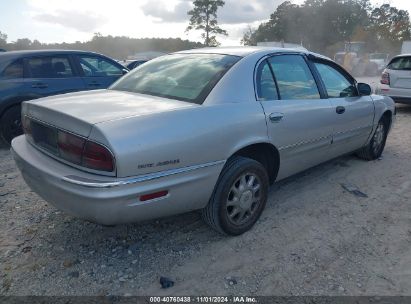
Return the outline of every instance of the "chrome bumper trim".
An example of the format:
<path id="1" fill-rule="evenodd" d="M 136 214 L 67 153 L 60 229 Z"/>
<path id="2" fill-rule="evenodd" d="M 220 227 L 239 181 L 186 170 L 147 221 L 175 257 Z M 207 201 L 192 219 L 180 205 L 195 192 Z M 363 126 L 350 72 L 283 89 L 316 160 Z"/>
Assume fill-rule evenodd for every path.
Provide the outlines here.
<path id="1" fill-rule="evenodd" d="M 138 176 L 114 181 L 101 181 L 84 178 L 72 175 L 65 176 L 61 178 L 61 180 L 69 183 L 85 187 L 94 188 L 109 188 L 137 183 L 144 182 L 169 176 L 188 172 L 212 166 L 220 165 L 225 163 L 225 160 L 221 160 L 219 161 L 211 162 L 203 164 L 190 166 L 181 168 L 158 172 Z"/>

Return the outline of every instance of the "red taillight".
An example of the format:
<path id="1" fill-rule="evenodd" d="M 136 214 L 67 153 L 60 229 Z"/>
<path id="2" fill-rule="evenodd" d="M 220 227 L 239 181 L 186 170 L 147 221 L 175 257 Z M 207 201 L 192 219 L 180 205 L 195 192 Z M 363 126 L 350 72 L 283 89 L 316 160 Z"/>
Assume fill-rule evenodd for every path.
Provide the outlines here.
<path id="1" fill-rule="evenodd" d="M 99 144 L 87 140 L 86 138 L 50 127 L 47 127 L 35 121 L 32 122 L 30 118 L 24 116 L 22 119 L 22 123 L 25 134 L 29 136 L 33 142 L 39 145 L 45 141 L 46 144 L 42 144 L 41 147 L 64 160 L 77 165 L 91 169 L 101 171 L 106 171 L 110 172 L 114 171 L 115 162 L 112 154 L 107 148 Z M 52 149 L 47 148 L 52 147 Z"/>
<path id="2" fill-rule="evenodd" d="M 140 201 L 146 201 L 162 197 L 166 196 L 168 193 L 168 191 L 166 190 L 162 191 L 161 191 L 153 193 L 147 194 L 140 196 Z"/>
<path id="3" fill-rule="evenodd" d="M 96 170 L 105 171 L 109 171 L 109 172 L 113 171 L 114 167 L 114 160 L 112 155 L 108 149 L 103 146 L 93 142 L 88 141 L 85 145 L 83 153 L 82 165 L 85 167 Z"/>
<path id="4" fill-rule="evenodd" d="M 384 71 L 382 74 L 380 82 L 381 84 L 390 85 L 390 77 L 389 73 Z"/>
<path id="5" fill-rule="evenodd" d="M 58 142 L 57 142 L 59 149 L 59 154 L 62 159 L 66 160 L 75 164 L 81 165 L 82 161 L 82 156 L 84 147 L 86 140 L 82 138 L 66 132 L 58 131 Z"/>

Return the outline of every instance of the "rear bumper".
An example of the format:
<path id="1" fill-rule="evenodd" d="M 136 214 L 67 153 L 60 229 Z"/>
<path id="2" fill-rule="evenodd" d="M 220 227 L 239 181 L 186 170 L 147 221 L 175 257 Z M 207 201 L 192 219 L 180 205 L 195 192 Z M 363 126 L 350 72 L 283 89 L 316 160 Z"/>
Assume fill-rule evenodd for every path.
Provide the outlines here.
<path id="1" fill-rule="evenodd" d="M 40 152 L 25 140 L 25 136 L 20 136 L 12 141 L 12 153 L 24 179 L 31 189 L 57 208 L 80 218 L 107 225 L 136 222 L 185 212 L 202 208 L 207 204 L 219 175 L 224 165 L 224 161 L 214 162 L 197 166 L 183 168 L 172 171 L 164 171 L 153 174 L 128 178 L 113 178 L 86 173 L 61 163 Z M 169 193 L 164 197 L 142 202 L 139 199 L 141 195 L 165 190 Z"/>
<path id="2" fill-rule="evenodd" d="M 376 92 L 377 94 L 391 97 L 396 103 L 400 103 L 411 104 L 411 89 L 392 88 L 387 85 L 381 84 L 377 87 Z"/>

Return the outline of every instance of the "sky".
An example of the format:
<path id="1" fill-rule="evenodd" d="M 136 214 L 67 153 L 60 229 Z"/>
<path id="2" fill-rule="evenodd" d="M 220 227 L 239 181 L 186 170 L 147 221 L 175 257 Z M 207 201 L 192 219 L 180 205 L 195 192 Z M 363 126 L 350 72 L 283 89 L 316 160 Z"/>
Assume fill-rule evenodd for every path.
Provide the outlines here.
<path id="1" fill-rule="evenodd" d="M 96 31 L 103 35 L 126 36 L 135 38 L 154 37 L 165 38 L 169 37 L 201 41 L 200 33 L 192 31 L 188 33 L 184 32 L 188 24 L 187 12 L 192 6 L 192 0 L 55 0 L 0 0 L 0 31 L 7 34 L 9 42 L 22 38 L 36 39 L 42 42 L 61 42 L 88 41 Z M 240 45 L 240 41 L 247 26 L 256 27 L 263 21 L 268 19 L 270 15 L 283 0 L 225 0 L 226 5 L 218 10 L 218 19 L 220 26 L 229 32 L 229 37 L 217 37 L 223 46 L 232 45 Z M 400 9 L 411 11 L 411 0 L 370 0 L 376 6 L 387 2 Z M 293 3 L 300 4 L 305 0 L 292 0 Z"/>

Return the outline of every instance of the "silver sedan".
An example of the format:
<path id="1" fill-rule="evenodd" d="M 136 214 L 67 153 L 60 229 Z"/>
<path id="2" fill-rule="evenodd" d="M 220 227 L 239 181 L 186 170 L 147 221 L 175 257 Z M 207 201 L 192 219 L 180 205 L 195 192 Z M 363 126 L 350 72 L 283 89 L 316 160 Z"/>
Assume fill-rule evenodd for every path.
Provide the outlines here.
<path id="1" fill-rule="evenodd" d="M 372 89 L 366 84 L 358 83 L 343 69 L 328 58 L 306 51 L 256 47 L 200 49 L 180 52 L 161 57 L 144 64 L 122 78 L 106 90 L 74 93 L 25 102 L 22 109 L 24 135 L 12 140 L 12 150 L 16 161 L 28 185 L 46 200 L 60 209 L 82 218 L 107 225 L 140 221 L 195 210 L 201 210 L 205 221 L 217 231 L 231 235 L 238 235 L 250 229 L 260 217 L 266 203 L 269 185 L 318 164 L 347 153 L 355 152 L 366 161 L 380 157 L 395 115 L 395 107 L 391 98 L 370 94 Z"/>
<path id="2" fill-rule="evenodd" d="M 379 94 L 389 96 L 397 103 L 411 104 L 411 54 L 404 54 L 393 57 L 384 70 L 381 76 L 380 82 L 376 89 L 376 93 Z"/>

